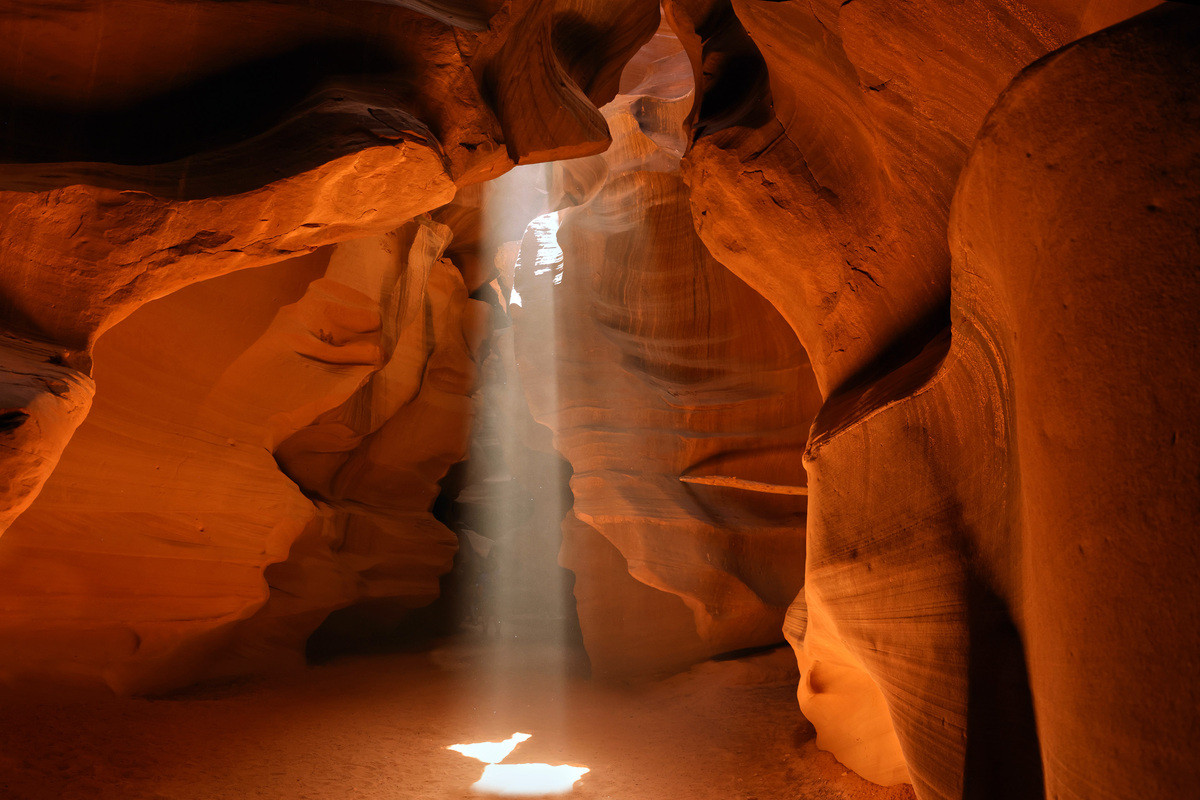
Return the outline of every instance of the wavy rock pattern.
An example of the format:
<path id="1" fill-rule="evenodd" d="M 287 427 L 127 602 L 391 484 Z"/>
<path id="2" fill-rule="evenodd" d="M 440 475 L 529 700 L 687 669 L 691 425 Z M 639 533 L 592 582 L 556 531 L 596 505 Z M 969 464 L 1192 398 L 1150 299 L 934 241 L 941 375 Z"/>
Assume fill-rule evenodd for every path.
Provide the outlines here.
<path id="1" fill-rule="evenodd" d="M 454 549 L 452 537 L 426 513 L 441 472 L 462 454 L 474 371 L 470 353 L 487 331 L 455 268 L 440 259 L 447 230 L 425 221 L 394 235 L 398 225 L 452 201 L 458 188 L 500 175 L 515 162 L 597 152 L 609 139 L 594 105 L 611 99 L 623 63 L 655 29 L 653 5 L 572 2 L 436 2 L 124 0 L 104 4 L 8 1 L 0 4 L 0 91 L 6 121 L 0 134 L 0 378 L 4 527 L 30 509 L 0 547 L 0 569 L 7 577 L 4 676 L 72 677 L 125 691 L 174 686 L 206 672 L 277 660 L 331 609 L 362 597 L 393 598 L 402 607 L 430 599 Z M 107 392 L 42 503 L 30 507 L 90 406 L 93 356 Z M 524 112 L 530 89 L 553 85 L 559 99 L 542 118 Z M 242 336 L 237 343 L 198 324 L 208 312 Z M 375 243 L 340 246 L 322 277 L 325 247 L 364 238 Z M 260 294 L 230 304 L 214 286 Z M 238 271 L 286 261 L 258 281 Z M 122 321 L 156 298 L 162 301 L 120 333 Z M 240 310 L 257 320 L 257 331 L 226 317 Z M 574 45 L 585 39 L 594 49 L 581 59 Z M 468 270 L 472 290 L 487 277 Z M 172 365 L 169 346 L 189 357 Z"/>
<path id="2" fill-rule="evenodd" d="M 456 539 L 428 513 L 441 476 L 465 451 L 475 367 L 469 345 L 487 326 L 453 266 L 440 255 L 450 235 L 446 227 L 420 219 L 392 234 L 337 246 L 308 257 L 205 282 L 146 306 L 105 336 L 95 350 L 99 398 L 42 494 L 0 541 L 6 649 L 0 667 L 5 680 L 101 680 L 116 691 L 147 691 L 296 659 L 307 636 L 330 611 L 356 601 L 385 599 L 398 611 L 428 602 L 438 595 L 437 577 L 449 569 Z"/>
<path id="3" fill-rule="evenodd" d="M 1028 582 L 1060 585 L 1061 557 L 1051 557 L 1062 534 L 1042 533 L 1036 547 L 1024 538 L 1025 453 L 1044 451 L 1046 443 L 1015 445 L 1012 393 L 1021 368 L 1002 343 L 1014 334 L 1011 320 L 978 325 L 996 312 L 995 299 L 973 297 L 973 280 L 955 273 L 953 306 L 947 228 L 952 193 L 973 138 L 998 94 L 1021 68 L 1050 49 L 1141 9 L 1135 3 L 1101 8 L 1085 4 L 955 4 L 955 10 L 865 2 L 803 5 L 742 1 L 726 4 L 672 3 L 666 10 L 703 78 L 694 116 L 696 143 L 684 162 L 699 234 L 714 253 L 779 307 L 806 346 L 825 398 L 805 457 L 810 483 L 807 582 L 786 626 L 802 666 L 801 707 L 818 728 L 819 742 L 860 773 L 882 783 L 911 779 L 921 798 L 1042 796 L 1043 760 L 1049 796 L 1110 796 L 1089 775 L 1091 758 L 1064 732 L 1038 738 L 1044 725 L 1067 727 L 1058 708 L 1091 703 L 1079 672 L 1045 663 L 1034 651 L 1052 639 L 1074 661 L 1078 639 L 1114 642 L 1084 623 L 1065 636 L 1049 601 L 1035 622 L 1026 620 Z M 1122 218 L 1130 204 L 1118 196 L 1064 198 L 1064 205 L 1041 204 L 1032 177 L 1023 192 L 991 187 L 1007 200 L 975 201 L 976 217 L 958 213 L 957 229 L 1036 247 L 1038 232 L 1070 206 L 1093 223 Z M 1162 92 L 1180 81 L 1157 66 L 1106 112 L 1134 126 L 1124 135 L 1154 141 L 1143 161 L 1179 176 L 1188 147 L 1159 144 L 1158 136 L 1176 137 L 1187 110 Z M 1041 302 L 1039 331 L 1061 337 L 1041 344 L 1046 379 L 1103 382 L 1104 367 L 1063 379 L 1061 354 L 1070 322 Z M 1020 122 L 1003 127 L 1004 101 L 982 135 L 1003 129 L 1006 152 L 1032 159 L 1052 134 L 1027 142 Z M 1147 25 L 1133 49 L 1166 47 L 1162 62 L 1190 64 L 1159 25 Z M 1131 711 L 1106 705 L 1084 716 L 1107 737 Z M 1140 671 L 1093 660 L 1090 682 L 1117 684 Z M 1191 771 L 1178 765 L 1152 781 L 1176 797 Z M 1106 434 L 1077 435 L 1078 452 L 1112 453 Z M 1144 130 L 1142 97 L 1176 114 Z M 1162 489 L 1147 482 L 1133 492 L 1152 508 L 1164 505 Z M 1182 618 L 1168 613 L 1163 621 L 1141 616 L 1140 626 L 1173 631 Z M 1107 769 L 1112 784 L 1133 786 L 1139 769 Z M 1107 591 L 1097 584 L 1072 601 L 1108 605 Z M 1187 560 L 1177 541 L 1159 550 L 1167 577 L 1171 558 Z M 1067 97 L 1082 97 L 1084 78 L 1054 86 Z M 1000 235 L 1005 210 L 1020 207 L 1029 211 Z M 1168 760 L 1166 739 L 1153 735 L 1142 745 Z M 758 98 L 728 93 L 730 82 L 761 89 Z M 1118 134 L 1092 152 L 1122 152 Z M 1033 469 L 1063 497 L 1079 494 Z M 1089 336 L 1120 340 L 1095 320 Z M 1074 285 L 1072 272 L 1047 265 L 1065 286 Z M 1108 187 L 1152 186 L 1143 174 L 1130 185 L 1114 178 Z M 1087 115 L 1074 129 L 1093 131 L 1099 117 Z M 997 258 L 991 270 L 998 276 L 1016 265 Z M 1095 170 L 1078 187 L 1109 181 Z M 1164 236 L 1173 243 L 1188 235 L 1182 225 Z M 1095 408 L 1119 408 L 1121 403 L 1096 397 Z M 1066 288 L 1065 309 L 1084 291 Z M 1060 450 L 1044 463 L 1069 463 Z M 998 168 L 989 187 L 1006 186 Z M 953 338 L 944 326 L 953 307 Z"/>
<path id="4" fill-rule="evenodd" d="M 455 541 L 427 512 L 442 474 L 466 449 L 478 350 L 497 312 L 469 297 L 517 277 L 516 349 L 533 408 L 575 470 L 561 560 L 575 572 L 580 623 L 597 672 L 626 677 L 667 672 L 711 655 L 789 637 L 802 668 L 799 702 L 825 749 L 878 783 L 912 782 L 919 797 L 1191 798 L 1200 779 L 1189 752 L 1196 722 L 1195 463 L 1197 195 L 1197 11 L 1171 4 L 1118 25 L 1154 4 L 1143 0 L 957 0 L 953 2 L 666 0 L 665 16 L 683 49 L 655 30 L 657 4 L 646 0 L 111 0 L 103 3 L 0 0 L 0 532 L 0 679 L 150 691 L 290 660 L 328 611 L 361 601 L 387 619 L 432 598 Z M 520 244 L 490 252 L 528 222 L 526 202 L 483 213 L 512 186 L 495 179 L 515 164 L 551 160 L 558 235 L 544 218 Z"/>
<path id="5" fill-rule="evenodd" d="M 117 690 L 149 690 L 191 680 L 202 671 L 232 625 L 267 600 L 262 571 L 271 562 L 285 560 L 290 544 L 314 515 L 314 507 L 278 469 L 261 435 L 247 441 L 228 417 L 199 424 L 203 400 L 228 364 L 236 360 L 284 306 L 298 301 L 324 268 L 320 254 L 201 283 L 143 307 L 110 331 L 95 348 L 97 396 L 91 413 L 69 444 L 60 465 L 34 503 L 0 539 L 0 591 L 5 612 L 0 633 L 4 646 L 0 667 L 5 682 L 68 682 L 107 685 Z"/>
<path id="6" fill-rule="evenodd" d="M 924 707 L 917 720 L 962 721 L 966 691 L 925 665 L 956 655 L 965 638 L 963 571 L 939 560 L 954 549 L 914 536 L 897 509 L 896 476 L 873 474 L 891 467 L 846 460 L 845 471 L 824 479 L 821 444 L 831 419 L 855 418 L 856 408 L 842 409 L 834 399 L 839 388 L 870 383 L 928 347 L 936 362 L 939 331 L 946 326 L 950 283 L 946 230 L 951 194 L 970 142 L 997 94 L 1022 66 L 1070 37 L 1069 23 L 1050 14 L 998 9 L 988 3 L 957 4 L 953 13 L 928 6 L 896 8 L 866 1 L 843 5 L 747 2 L 672 3 L 666 13 L 704 76 L 694 113 L 695 143 L 684 162 L 697 230 L 713 253 L 772 302 L 796 332 L 809 355 L 826 404 L 817 420 L 810 451 L 809 561 L 804 593 L 787 628 L 805 672 L 799 694 L 802 709 L 818 728 L 820 744 L 868 779 L 887 784 L 909 779 L 901 746 L 908 737 L 895 698 L 877 687 L 881 674 L 905 682 L 909 708 Z M 824 590 L 826 549 L 857 560 L 862 545 L 887 531 L 929 552 L 934 564 L 908 568 L 925 589 L 907 597 L 895 593 L 895 573 L 877 572 L 875 582 L 856 586 L 857 601 L 832 605 Z M 852 629 L 862 613 L 892 621 L 911 620 L 913 630 L 896 638 L 921 652 L 902 671 L 875 642 L 864 657 Z M 919 384 L 924 361 L 917 359 L 900 385 Z M 905 472 L 911 456 L 897 453 L 895 469 Z M 846 516 L 834 496 L 854 505 L 854 516 Z M 931 779 L 913 774 L 919 789 Z M 733 93 L 730 84 L 754 89 Z"/>
<path id="7" fill-rule="evenodd" d="M 560 182 L 570 196 L 591 195 L 584 205 L 565 212 L 557 238 L 562 253 L 553 258 L 554 230 L 534 226 L 523 243 L 516 280 L 523 306 L 515 317 L 518 358 L 535 417 L 554 431 L 556 447 L 572 465 L 573 518 L 565 525 L 561 563 L 575 572 L 579 618 L 594 671 L 613 677 L 669 671 L 716 653 L 779 641 L 783 611 L 797 592 L 803 568 L 804 496 L 763 492 L 763 486 L 805 486 L 799 457 L 817 395 L 806 360 L 786 325 L 762 299 L 712 259 L 695 236 L 678 165 L 685 143 L 682 123 L 692 100 L 684 53 L 662 46 L 661 61 L 644 71 L 645 81 L 603 108 L 615 142 L 605 155 L 590 162 L 568 162 Z"/>
<path id="8" fill-rule="evenodd" d="M 506 4 L 323 2 L 120 0 L 111 4 L 10 2 L 0 7 L 0 40 L 16 43 L 0 52 L 0 98 L 7 120 L 0 138 L 0 313 L 5 329 L 44 348 L 64 350 L 64 361 L 86 375 L 95 338 L 144 303 L 208 278 L 280 260 L 353 238 L 380 234 L 452 200 L 456 185 L 498 176 L 514 162 L 597 152 L 608 137 L 591 103 L 610 100 L 622 64 L 654 30 L 654 8 L 634 2 L 628 8 L 580 1 Z M 71 413 L 50 412 L 55 400 L 46 395 L 35 413 L 47 420 L 36 455 L 25 445 L 10 471 L 22 476 L 7 505 L 19 510 L 38 491 L 78 421 Z M 531 91 L 553 85 L 558 101 L 537 107 L 564 110 L 565 116 L 533 117 L 519 109 Z M 581 36 L 596 50 L 584 60 L 570 55 Z"/>
<path id="9" fill-rule="evenodd" d="M 459 271 L 442 254 L 452 235 L 448 227 L 421 218 L 386 236 L 346 243 L 334 249 L 325 278 L 310 285 L 309 294 L 326 295 L 326 286 L 336 287 L 375 313 L 378 356 L 367 375 L 333 407 L 329 404 L 307 424 L 292 431 L 273 451 L 281 469 L 316 505 L 319 513 L 293 545 L 286 562 L 269 566 L 264 574 L 272 592 L 267 604 L 238 630 L 238 642 L 231 655 L 235 668 L 244 669 L 239 660 L 265 659 L 265 665 L 298 654 L 311 631 L 333 610 L 356 602 L 369 603 L 376 616 L 395 618 L 438 597 L 438 577 L 450 569 L 457 538 L 429 513 L 443 476 L 466 452 L 476 374 L 475 351 L 490 331 L 490 307 L 469 297 Z M 317 336 L 332 340 L 341 352 L 354 349 L 337 325 L 350 303 L 326 305 Z M 222 378 L 246 392 L 262 384 L 262 371 L 252 362 L 235 364 Z M 280 365 L 279 346 L 269 331 L 258 343 L 273 350 L 268 363 Z M 330 360 L 320 359 L 315 366 L 329 370 Z"/>

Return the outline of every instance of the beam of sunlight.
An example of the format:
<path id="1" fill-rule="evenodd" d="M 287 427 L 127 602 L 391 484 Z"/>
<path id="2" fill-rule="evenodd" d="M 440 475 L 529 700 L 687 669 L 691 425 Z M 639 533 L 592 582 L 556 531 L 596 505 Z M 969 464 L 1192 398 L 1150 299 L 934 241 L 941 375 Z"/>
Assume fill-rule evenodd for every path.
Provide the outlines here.
<path id="1" fill-rule="evenodd" d="M 517 745 L 531 738 L 531 734 L 518 732 L 501 742 L 490 742 L 468 743 L 450 745 L 446 749 L 458 752 L 465 756 L 476 759 L 487 764 L 495 764 L 501 761 L 509 755 Z"/>
<path id="2" fill-rule="evenodd" d="M 500 702 L 512 695 L 533 669 L 547 692 L 563 684 L 577 654 L 572 650 L 578 630 L 571 588 L 572 576 L 558 565 L 562 521 L 569 508 L 569 468 L 556 452 L 545 452 L 550 432 L 532 417 L 530 407 L 555 408 L 559 376 L 555 354 L 556 294 L 564 280 L 564 252 L 557 242 L 562 213 L 548 209 L 559 200 L 549 197 L 550 168 L 543 164 L 516 168 L 487 193 L 483 211 L 486 230 L 493 220 L 496 234 L 520 239 L 493 242 L 500 289 L 514 324 L 500 329 L 494 339 L 495 369 L 484 370 L 483 394 L 494 399 L 478 457 L 471 458 L 471 480 L 487 489 L 490 498 L 473 520 L 474 532 L 493 543 L 481 560 L 478 595 L 479 635 L 492 662 L 488 678 Z M 546 712 L 560 717 L 562 709 L 548 708 Z M 530 395 L 541 400 L 531 404 Z"/>
<path id="3" fill-rule="evenodd" d="M 560 795 L 571 792 L 575 784 L 589 769 L 585 767 L 539 763 L 523 764 L 490 764 L 486 766 L 482 778 L 472 786 L 473 791 L 500 796 L 537 796 Z"/>

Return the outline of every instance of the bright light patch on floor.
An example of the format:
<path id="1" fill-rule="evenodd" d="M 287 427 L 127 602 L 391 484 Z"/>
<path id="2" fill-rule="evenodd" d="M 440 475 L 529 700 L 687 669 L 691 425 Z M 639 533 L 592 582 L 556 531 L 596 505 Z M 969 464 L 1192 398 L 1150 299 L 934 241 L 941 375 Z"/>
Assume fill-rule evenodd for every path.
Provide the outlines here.
<path id="1" fill-rule="evenodd" d="M 568 765 L 553 765 L 542 763 L 524 764 L 490 764 L 486 766 L 482 778 L 471 787 L 474 791 L 501 796 L 541 796 L 566 794 L 571 791 L 574 785 L 590 769 Z"/>
<path id="2" fill-rule="evenodd" d="M 446 748 L 486 763 L 482 777 L 471 787 L 475 792 L 508 797 L 542 797 L 569 793 L 580 778 L 590 770 L 586 767 L 537 763 L 499 764 L 518 744 L 531 738 L 531 734 L 515 733 L 503 742 L 482 742 L 450 745 Z"/>
<path id="3" fill-rule="evenodd" d="M 518 732 L 501 742 L 484 742 L 449 745 L 447 749 L 458 752 L 468 757 L 476 759 L 487 764 L 496 764 L 509 755 L 518 744 L 531 738 L 531 734 Z"/>

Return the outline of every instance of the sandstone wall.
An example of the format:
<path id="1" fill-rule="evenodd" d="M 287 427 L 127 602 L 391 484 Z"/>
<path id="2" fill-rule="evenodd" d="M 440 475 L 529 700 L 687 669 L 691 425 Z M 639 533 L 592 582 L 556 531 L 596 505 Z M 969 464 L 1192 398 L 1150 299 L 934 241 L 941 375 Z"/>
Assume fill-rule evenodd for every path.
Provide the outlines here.
<path id="1" fill-rule="evenodd" d="M 1085 796 L 1132 796 L 1143 779 L 1178 797 L 1191 775 L 1180 763 L 1153 779 L 1111 750 L 1118 741 L 1156 763 L 1171 762 L 1172 734 L 1137 721 L 1138 745 L 1121 732 L 1134 711 L 1091 697 L 1091 689 L 1141 680 L 1142 664 L 1085 655 L 1084 638 L 1099 648 L 1119 646 L 1092 608 L 1115 609 L 1108 589 L 1137 583 L 1164 605 L 1121 604 L 1137 618 L 1135 640 L 1173 636 L 1191 618 L 1165 597 L 1196 601 L 1175 579 L 1177 565 L 1193 563 L 1188 537 L 1165 535 L 1144 516 L 1140 535 L 1094 510 L 1108 506 L 1107 479 L 1131 490 L 1120 503 L 1162 510 L 1173 527 L 1190 528 L 1191 510 L 1166 480 L 1131 483 L 1107 472 L 1124 447 L 1168 466 L 1187 459 L 1155 433 L 1189 392 L 1148 402 L 1119 390 L 1121 366 L 1176 347 L 1192 311 L 1185 290 L 1165 290 L 1178 264 L 1189 263 L 1194 230 L 1165 222 L 1155 198 L 1194 184 L 1189 104 L 1167 64 L 1190 70 L 1188 10 L 1175 8 L 1173 24 L 1146 17 L 1111 40 L 1104 33 L 1034 67 L 1010 91 L 1027 99 L 1041 80 L 1054 84 L 1033 103 L 1045 132 L 1028 131 L 1003 98 L 985 126 L 985 115 L 1018 72 L 1045 53 L 1143 9 L 1135 4 L 805 4 L 743 1 L 730 4 L 672 3 L 666 11 L 702 78 L 691 150 L 684 162 L 698 232 L 715 255 L 773 302 L 803 341 L 824 397 L 806 454 L 810 491 L 806 581 L 787 625 L 803 670 L 800 704 L 819 730 L 819 742 L 860 773 L 886 783 L 910 777 L 920 797 L 1042 796 Z M 1095 555 L 1111 585 L 1063 554 L 1096 545 L 1095 536 L 1108 543 L 1146 537 L 1162 544 L 1155 557 Z M 963 180 L 953 236 L 946 236 L 954 190 L 979 132 L 974 159 L 987 164 L 997 146 L 1013 158 L 982 182 Z M 1133 296 L 1164 327 L 1118 324 L 1108 297 Z M 985 272 L 957 247 L 967 230 L 975 240 L 1006 242 Z M 971 288 L 977 283 L 1008 282 L 1023 269 L 1033 276 L 1013 300 Z M 1133 383 L 1179 387 L 1174 370 L 1146 367 Z M 1092 752 L 1079 746 L 1067 707 L 1091 722 Z M 1187 643 L 1160 685 L 1186 684 Z M 1088 356 L 1079 370 L 1071 353 L 1126 353 L 1109 368 Z M 1168 702 L 1152 713 L 1183 722 Z M 1021 358 L 1044 365 L 1031 381 Z M 1115 433 L 1126 410 L 1133 433 Z M 1022 315 L 996 320 L 1008 302 Z M 1016 180 L 1035 164 L 1049 173 Z M 1038 331 L 1021 334 L 1019 319 Z"/>
<path id="2" fill-rule="evenodd" d="M 512 343 L 532 409 L 575 470 L 561 561 L 573 570 L 584 640 L 600 674 L 655 675 L 728 650 L 790 638 L 803 673 L 798 696 L 824 747 L 872 781 L 913 783 L 919 797 L 1190 797 L 1199 778 L 1187 751 L 1196 729 L 1195 453 L 1191 414 L 1196 356 L 1197 12 L 1181 5 L 1129 0 L 968 0 L 955 2 L 668 0 L 663 12 L 682 54 L 646 0 L 434 3 L 116 0 L 102 4 L 0 1 L 0 395 L 0 605 L 0 675 L 7 681 L 43 680 L 142 692 L 287 660 L 329 610 L 368 599 L 385 615 L 431 599 L 454 539 L 426 513 L 442 473 L 464 454 L 477 354 L 493 312 L 469 297 L 492 279 L 493 248 L 523 231 L 530 206 L 514 204 L 487 221 L 481 183 L 520 163 L 560 159 L 544 210 L 560 212 L 504 252 L 523 298 Z"/>
<path id="3" fill-rule="evenodd" d="M 466 297 L 481 277 L 441 259 L 451 230 L 418 216 L 453 201 L 458 188 L 500 175 L 514 163 L 600 152 L 609 140 L 596 106 L 612 98 L 623 63 L 651 35 L 658 20 L 653 5 L 584 2 L 432 3 L 123 0 L 113 3 L 0 2 L 0 98 L 6 114 L 0 141 L 0 290 L 3 527 L 20 520 L 0 546 L 6 608 L 1 670 L 8 681 L 39 677 L 141 692 L 293 654 L 324 613 L 357 599 L 385 597 L 403 606 L 431 599 L 453 553 L 453 537 L 427 514 L 441 474 L 464 450 L 475 370 L 471 353 L 486 335 L 485 314 Z M 109 396 L 63 456 L 93 401 L 93 365 Z M 62 457 L 47 497 L 35 499 Z M 573 46 L 583 37 L 591 49 L 584 59 Z"/>
<path id="4" fill-rule="evenodd" d="M 555 432 L 555 446 L 572 465 L 574 505 L 565 527 L 561 562 L 575 573 L 579 618 L 594 673 L 617 677 L 642 676 L 679 668 L 715 654 L 781 641 L 781 619 L 802 581 L 806 483 L 800 458 L 818 398 L 808 361 L 783 319 L 768 303 L 713 259 L 693 231 L 687 192 L 678 168 L 686 143 L 684 121 L 693 99 L 688 61 L 668 31 L 630 66 L 632 85 L 603 109 L 615 141 L 605 155 L 562 165 L 558 191 L 587 201 L 562 213 L 561 228 L 532 228 L 522 244 L 515 282 L 522 304 L 514 313 L 518 360 L 534 416 Z"/>

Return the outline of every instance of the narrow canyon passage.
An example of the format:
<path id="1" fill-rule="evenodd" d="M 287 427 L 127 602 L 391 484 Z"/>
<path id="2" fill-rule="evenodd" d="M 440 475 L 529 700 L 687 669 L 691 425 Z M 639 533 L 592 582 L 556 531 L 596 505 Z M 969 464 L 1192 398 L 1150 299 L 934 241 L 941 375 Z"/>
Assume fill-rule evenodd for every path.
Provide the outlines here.
<path id="1" fill-rule="evenodd" d="M 1200 779 L 1200 188 L 1200 6 L 1166 0 L 0 0 L 0 800 L 452 800 L 548 796 L 608 800 L 1195 800 Z"/>

